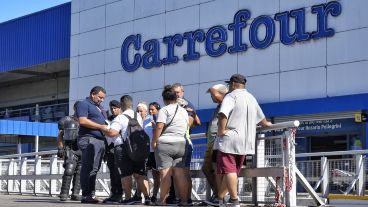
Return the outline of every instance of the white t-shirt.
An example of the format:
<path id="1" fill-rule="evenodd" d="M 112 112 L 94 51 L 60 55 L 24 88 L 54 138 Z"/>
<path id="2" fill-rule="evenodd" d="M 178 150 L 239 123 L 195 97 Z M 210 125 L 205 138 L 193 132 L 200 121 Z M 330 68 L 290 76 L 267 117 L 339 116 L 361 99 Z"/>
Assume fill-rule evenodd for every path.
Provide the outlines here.
<path id="1" fill-rule="evenodd" d="M 127 109 L 121 114 L 116 117 L 111 123 L 110 127 L 115 130 L 117 131 L 121 131 L 121 133 L 115 137 L 114 138 L 114 146 L 120 145 L 123 144 L 123 139 L 124 141 L 127 137 L 127 128 L 129 120 L 124 114 L 125 114 L 131 117 L 132 118 L 134 118 L 134 114 L 135 112 L 131 109 Z M 143 122 L 141 117 L 137 112 L 137 119 L 140 125 L 143 126 Z M 120 134 L 124 135 L 122 136 L 122 138 Z"/>
<path id="2" fill-rule="evenodd" d="M 219 149 L 221 151 L 226 153 L 246 155 L 247 154 L 255 154 L 255 150 L 256 128 L 257 124 L 265 117 L 258 103 L 252 94 L 251 94 L 245 89 L 236 89 L 230 93 L 225 96 L 220 109 L 219 113 L 222 113 L 228 118 L 227 127 L 229 129 L 223 137 L 217 137 L 215 144 L 215 148 Z"/>
<path id="3" fill-rule="evenodd" d="M 186 132 L 188 127 L 188 115 L 187 111 L 183 108 L 179 106 L 176 114 L 174 118 L 174 115 L 178 104 L 174 103 L 176 104 L 171 104 L 161 108 L 158 114 L 157 123 L 164 123 L 165 125 L 171 122 L 171 123 L 168 127 L 164 127 L 162 135 L 159 137 L 158 142 L 165 143 L 172 142 L 185 141 Z"/>

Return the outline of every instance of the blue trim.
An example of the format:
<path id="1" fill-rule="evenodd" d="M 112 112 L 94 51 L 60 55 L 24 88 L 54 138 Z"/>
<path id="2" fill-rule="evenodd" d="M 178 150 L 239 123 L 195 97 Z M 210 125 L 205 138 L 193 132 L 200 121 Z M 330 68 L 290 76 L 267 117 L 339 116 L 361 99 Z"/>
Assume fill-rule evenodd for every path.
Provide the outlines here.
<path id="1" fill-rule="evenodd" d="M 368 109 L 368 94 L 354 94 L 356 95 L 339 96 L 333 97 L 312 99 L 292 101 L 274 103 L 260 104 L 263 111 L 267 117 L 288 116 L 293 115 L 297 115 L 312 114 L 334 112 L 338 112 Z"/>
<path id="2" fill-rule="evenodd" d="M 53 123 L 31 122 L 22 121 L 4 120 L 0 120 L 0 134 L 24 135 L 35 136 L 37 136 L 57 137 L 58 133 L 58 128 L 57 123 Z"/>
<path id="3" fill-rule="evenodd" d="M 66 59 L 70 57 L 71 14 L 71 3 L 69 2 L 55 7 L 2 23 L 0 25 L 0 72 L 4 72 L 32 66 L 49 62 Z"/>

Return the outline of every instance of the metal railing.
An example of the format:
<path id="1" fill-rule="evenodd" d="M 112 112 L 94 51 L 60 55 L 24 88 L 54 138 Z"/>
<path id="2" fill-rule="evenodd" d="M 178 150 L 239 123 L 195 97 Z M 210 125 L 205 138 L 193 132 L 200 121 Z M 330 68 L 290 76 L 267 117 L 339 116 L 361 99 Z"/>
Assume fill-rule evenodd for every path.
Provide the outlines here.
<path id="1" fill-rule="evenodd" d="M 0 119 L 18 119 L 16 118 L 22 119 L 25 121 L 29 121 L 50 122 L 56 122 L 61 118 L 69 114 L 69 104 L 67 103 L 59 103 L 61 104 L 56 104 L 40 106 L 37 104 L 33 107 L 29 107 L 18 109 L 5 109 L 4 111 L 0 111 Z"/>
<path id="2" fill-rule="evenodd" d="M 315 160 L 301 161 L 297 162 L 297 166 L 300 170 L 307 178 L 307 179 L 314 187 L 314 189 L 319 191 L 323 197 L 327 198 L 330 193 L 347 195 L 348 194 L 363 196 L 367 187 L 366 183 L 367 179 L 367 160 L 365 155 L 368 154 L 368 150 L 354 150 L 350 151 L 321 152 L 315 153 L 301 153 L 296 155 L 297 158 L 309 158 L 316 157 L 321 160 Z M 327 156 L 347 156 L 351 158 L 332 159 L 328 159 Z"/>
<path id="3" fill-rule="evenodd" d="M 283 134 L 276 136 L 266 136 L 259 134 L 257 139 L 255 156 L 247 157 L 247 163 L 241 174 L 238 185 L 239 193 L 242 202 L 257 204 L 284 204 L 288 206 L 300 205 L 300 198 L 314 200 L 314 205 L 325 205 L 325 199 L 330 192 L 336 192 L 333 188 L 337 186 L 342 191 L 339 193 L 347 193 L 364 194 L 366 170 L 364 163 L 367 161 L 363 155 L 368 153 L 368 150 L 342 152 L 314 153 L 295 154 L 295 130 L 298 122 L 279 123 L 271 128 L 258 129 L 259 133 L 264 133 L 271 130 L 284 129 Z M 0 156 L 0 192 L 10 193 L 31 194 L 35 195 L 42 194 L 54 195 L 59 194 L 63 170 L 62 161 L 56 157 L 56 150 L 43 152 Z M 206 180 L 201 170 L 206 144 L 194 145 L 193 157 L 191 165 L 193 189 L 192 194 L 193 199 L 202 200 L 211 195 Z M 97 177 L 96 192 L 97 196 L 109 196 L 110 183 L 108 169 L 104 162 Z M 333 154 L 360 155 L 355 158 L 329 160 L 322 156 L 335 155 Z M 322 160 L 310 160 L 295 162 L 295 157 L 306 158 L 320 156 Z M 194 139 L 205 138 L 204 134 L 195 134 L 190 137 Z M 300 185 L 304 186 L 303 190 Z"/>

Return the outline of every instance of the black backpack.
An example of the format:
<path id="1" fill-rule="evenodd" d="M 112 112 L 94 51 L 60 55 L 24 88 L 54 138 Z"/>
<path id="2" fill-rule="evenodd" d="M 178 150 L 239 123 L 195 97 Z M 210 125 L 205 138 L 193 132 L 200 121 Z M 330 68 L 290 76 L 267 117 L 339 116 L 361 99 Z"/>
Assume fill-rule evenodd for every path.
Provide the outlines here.
<path id="1" fill-rule="evenodd" d="M 139 123 L 137 119 L 137 114 L 138 113 L 134 112 L 134 118 L 132 118 L 128 115 L 124 114 L 129 120 L 127 128 L 127 131 L 128 135 L 123 144 L 131 160 L 136 161 L 143 161 L 148 158 L 150 151 L 150 141 L 149 137 Z"/>

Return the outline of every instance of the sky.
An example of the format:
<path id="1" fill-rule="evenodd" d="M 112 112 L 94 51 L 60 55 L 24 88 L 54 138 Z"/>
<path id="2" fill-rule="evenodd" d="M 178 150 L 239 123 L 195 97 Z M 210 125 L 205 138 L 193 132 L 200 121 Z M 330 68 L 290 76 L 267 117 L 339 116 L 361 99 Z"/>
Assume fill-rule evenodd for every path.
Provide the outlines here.
<path id="1" fill-rule="evenodd" d="M 0 23 L 19 17 L 39 11 L 71 1 L 72 0 L 0 0 L 1 5 L 0 8 Z"/>

